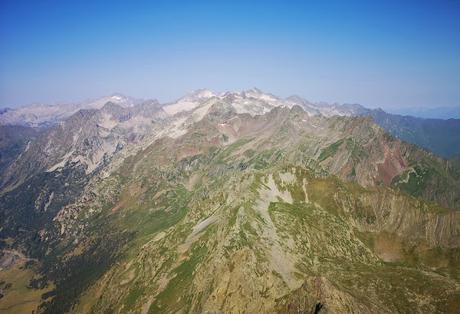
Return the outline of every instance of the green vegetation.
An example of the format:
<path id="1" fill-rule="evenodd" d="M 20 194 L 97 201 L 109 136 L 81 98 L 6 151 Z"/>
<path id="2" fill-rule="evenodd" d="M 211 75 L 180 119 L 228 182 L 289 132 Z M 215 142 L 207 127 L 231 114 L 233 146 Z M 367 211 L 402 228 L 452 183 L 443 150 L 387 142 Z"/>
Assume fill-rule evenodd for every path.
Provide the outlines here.
<path id="1" fill-rule="evenodd" d="M 213 161 L 219 163 L 225 163 L 230 156 L 240 148 L 244 145 L 252 141 L 254 139 L 248 138 L 243 138 L 227 146 L 219 151 L 216 155 Z"/>
<path id="2" fill-rule="evenodd" d="M 173 273 L 174 277 L 170 281 L 165 289 L 157 297 L 156 302 L 149 308 L 149 313 L 154 313 L 175 312 L 181 309 L 186 311 L 190 305 L 190 286 L 193 280 L 193 275 L 195 270 L 203 259 L 207 252 L 206 246 L 196 245 L 193 249 L 189 257 L 176 268 L 174 269 Z"/>
<path id="3" fill-rule="evenodd" d="M 320 155 L 318 159 L 319 162 L 323 161 L 332 156 L 335 155 L 341 146 L 345 141 L 346 140 L 340 140 L 328 146 L 322 150 Z"/>
<path id="4" fill-rule="evenodd" d="M 142 295 L 144 293 L 144 289 L 141 288 L 137 286 L 135 286 L 131 288 L 129 294 L 128 294 L 124 303 L 124 306 L 129 309 L 129 308 L 133 308 L 138 300 Z"/>
<path id="5" fill-rule="evenodd" d="M 402 180 L 396 181 L 396 185 L 404 191 L 414 196 L 421 197 L 426 188 L 431 177 L 433 173 L 433 170 L 424 167 L 420 165 L 416 165 L 416 166 L 412 168 L 405 174 L 406 178 Z"/>

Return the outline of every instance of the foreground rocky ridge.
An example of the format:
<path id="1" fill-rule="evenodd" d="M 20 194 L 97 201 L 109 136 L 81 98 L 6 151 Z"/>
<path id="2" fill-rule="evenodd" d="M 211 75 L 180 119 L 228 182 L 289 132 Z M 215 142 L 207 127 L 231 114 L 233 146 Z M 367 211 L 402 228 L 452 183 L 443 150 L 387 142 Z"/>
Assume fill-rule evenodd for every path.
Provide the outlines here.
<path id="1" fill-rule="evenodd" d="M 39 259 L 43 277 L 55 284 L 55 296 L 47 295 L 41 308 L 45 312 L 184 312 L 289 312 L 308 311 L 321 302 L 324 311 L 332 313 L 355 312 L 448 312 L 459 307 L 459 247 L 460 243 L 458 166 L 390 136 L 368 118 L 313 115 L 297 104 L 280 106 L 275 97 L 256 91 L 218 96 L 203 90 L 164 107 L 147 102 L 142 110 L 107 104 L 101 110 L 80 112 L 39 139 L 37 150 L 46 143 L 52 143 L 51 160 L 34 160 L 35 153 L 24 153 L 8 170 L 22 175 L 6 177 L 1 198 L 1 213 L 7 222 L 1 229 L 4 246 L 18 248 Z M 98 153 L 104 145 L 119 148 Z M 67 134 L 70 142 L 60 142 L 62 133 Z M 35 161 L 31 171 L 20 172 Z M 79 114 L 88 114 L 78 124 Z M 77 131 L 84 121 L 83 132 Z M 26 217 L 32 213 L 33 223 Z"/>

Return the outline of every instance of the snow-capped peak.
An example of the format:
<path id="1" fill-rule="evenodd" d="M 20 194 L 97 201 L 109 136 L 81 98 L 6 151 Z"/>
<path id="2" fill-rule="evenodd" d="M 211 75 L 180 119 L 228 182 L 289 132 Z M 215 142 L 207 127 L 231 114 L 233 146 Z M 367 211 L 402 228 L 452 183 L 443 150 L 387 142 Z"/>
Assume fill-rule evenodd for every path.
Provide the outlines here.
<path id="1" fill-rule="evenodd" d="M 124 96 L 119 94 L 115 94 L 111 96 L 110 95 L 110 99 L 117 102 L 122 101 L 128 99 Z"/>
<path id="2" fill-rule="evenodd" d="M 264 92 L 257 88 L 252 88 L 241 93 L 243 97 L 255 99 L 266 102 L 271 104 L 277 106 L 278 102 L 279 102 L 279 98 L 273 95 L 268 93 L 264 93 Z"/>
<path id="3" fill-rule="evenodd" d="M 186 97 L 186 98 L 197 99 L 202 99 L 214 97 L 217 95 L 212 91 L 207 89 L 199 89 L 189 93 Z"/>

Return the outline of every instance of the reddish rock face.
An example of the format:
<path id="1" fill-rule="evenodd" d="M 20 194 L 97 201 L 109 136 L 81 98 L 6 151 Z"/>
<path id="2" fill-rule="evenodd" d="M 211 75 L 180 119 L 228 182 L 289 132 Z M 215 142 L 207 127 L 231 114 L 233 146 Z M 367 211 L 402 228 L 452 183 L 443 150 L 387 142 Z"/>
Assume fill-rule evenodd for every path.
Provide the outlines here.
<path id="1" fill-rule="evenodd" d="M 386 143 L 384 146 L 384 162 L 377 165 L 379 177 L 377 178 L 382 181 L 387 185 L 390 185 L 394 177 L 399 176 L 405 169 L 406 171 L 407 164 L 401 154 L 401 146 L 398 142 L 392 150 Z"/>

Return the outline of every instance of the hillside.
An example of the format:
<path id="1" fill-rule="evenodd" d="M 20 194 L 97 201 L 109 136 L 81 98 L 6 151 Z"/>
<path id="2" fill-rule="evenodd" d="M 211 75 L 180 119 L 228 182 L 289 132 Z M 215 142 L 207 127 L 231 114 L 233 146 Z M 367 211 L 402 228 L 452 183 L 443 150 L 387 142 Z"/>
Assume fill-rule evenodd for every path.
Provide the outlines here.
<path id="1" fill-rule="evenodd" d="M 167 105 L 148 100 L 128 108 L 110 102 L 98 109 L 81 110 L 33 139 L 1 175 L 0 210 L 3 260 L 11 260 L 12 252 L 21 252 L 31 260 L 27 274 L 35 285 L 30 291 L 43 291 L 39 312 L 109 313 L 114 312 L 130 313 L 225 312 L 297 313 L 321 306 L 321 313 L 453 313 L 460 305 L 460 173 L 458 162 L 446 160 L 390 135 L 370 118 L 346 114 L 311 113 L 312 108 L 292 100 L 286 101 L 257 90 L 217 95 L 208 91 L 199 91 Z M 0 279 L 15 286 L 14 278 L 2 269 Z M 12 288 L 0 287 L 10 303 Z M 11 269 L 16 264 L 3 262 L 5 269 Z"/>

